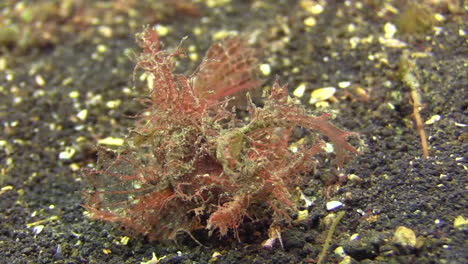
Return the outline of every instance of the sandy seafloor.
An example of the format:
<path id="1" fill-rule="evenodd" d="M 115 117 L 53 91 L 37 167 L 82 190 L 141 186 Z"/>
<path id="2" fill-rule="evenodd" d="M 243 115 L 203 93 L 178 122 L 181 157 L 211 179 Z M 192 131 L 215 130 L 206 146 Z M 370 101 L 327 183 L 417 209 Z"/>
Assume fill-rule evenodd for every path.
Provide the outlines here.
<path id="1" fill-rule="evenodd" d="M 325 263 L 468 263 L 467 226 L 467 113 L 468 57 L 466 8 L 454 1 L 418 1 L 426 3 L 415 7 L 398 0 L 334 1 L 227 1 L 81 1 L 68 1 L 6 1 L 1 4 L 0 57 L 0 263 L 314 263 L 324 243 L 329 215 L 341 211 L 347 212 L 335 231 Z M 266 226 L 254 233 L 240 228 L 241 243 L 232 238 L 207 237 L 206 232 L 197 234 L 203 247 L 182 234 L 176 243 L 151 242 L 142 237 L 129 237 L 114 225 L 89 219 L 81 205 L 83 198 L 79 193 L 87 187 L 80 169 L 96 164 L 96 142 L 108 137 L 123 138 L 134 121 L 131 117 L 142 109 L 138 101 L 145 89 L 137 76 L 133 78 L 132 54 L 139 53 L 134 36 L 147 24 L 156 27 L 166 48 L 174 48 L 185 35 L 188 58 L 180 64 L 179 71 L 190 73 L 196 66 L 211 42 L 226 34 L 243 34 L 259 51 L 259 59 L 262 65 L 264 85 L 270 85 L 277 76 L 282 83 L 288 83 L 291 96 L 308 108 L 320 112 L 331 112 L 338 127 L 359 133 L 360 140 L 351 141 L 361 151 L 338 173 L 326 155 L 321 155 L 317 172 L 306 175 L 301 190 L 314 201 L 305 220 L 283 227 L 284 250 L 277 244 L 270 250 L 262 248 L 261 243 L 266 237 Z M 409 51 L 415 63 L 423 106 L 421 110 L 429 145 L 429 158 L 423 160 L 418 132 L 413 120 L 409 89 L 398 76 L 398 63 L 403 50 Z M 337 87 L 336 95 L 318 104 L 309 104 L 312 91 L 323 87 Z M 329 212 L 325 205 L 331 201 L 340 201 L 344 206 Z M 406 227 L 403 241 L 394 238 L 397 227 Z M 302 97 L 295 89 L 305 82 L 306 88 Z"/>

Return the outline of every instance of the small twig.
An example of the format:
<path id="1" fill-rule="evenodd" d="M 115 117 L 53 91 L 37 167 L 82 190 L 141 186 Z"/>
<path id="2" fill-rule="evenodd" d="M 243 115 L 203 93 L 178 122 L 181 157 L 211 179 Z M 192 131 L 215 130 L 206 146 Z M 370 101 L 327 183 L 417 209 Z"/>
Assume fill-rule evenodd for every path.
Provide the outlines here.
<path id="1" fill-rule="evenodd" d="M 410 88 L 410 94 L 412 102 L 413 108 L 413 114 L 419 135 L 424 159 L 428 157 L 429 153 L 429 149 L 427 141 L 426 133 L 425 133 L 423 120 L 420 114 L 420 109 L 422 106 L 422 101 L 420 91 L 420 83 L 417 78 L 415 62 L 409 58 L 409 53 L 406 49 L 401 56 L 399 65 L 399 69 L 402 82 Z"/>
<path id="2" fill-rule="evenodd" d="M 332 238 L 338 224 L 345 214 L 345 213 L 346 212 L 342 211 L 338 213 L 327 234 L 327 236 L 321 252 L 318 257 L 317 264 L 318 264 L 322 263 L 326 255 L 331 243 Z"/>
<path id="3" fill-rule="evenodd" d="M 190 238 L 200 246 L 203 247 L 205 247 L 200 241 L 196 239 L 190 231 L 180 228 L 178 232 L 183 232 L 189 235 Z"/>
<path id="4" fill-rule="evenodd" d="M 413 102 L 413 115 L 418 131 L 420 137 L 422 150 L 423 154 L 423 158 L 426 159 L 429 155 L 427 139 L 426 134 L 424 128 L 423 120 L 420 114 L 420 106 L 421 108 L 420 96 L 419 91 L 413 91 L 412 89 L 411 93 L 411 97 Z"/>

